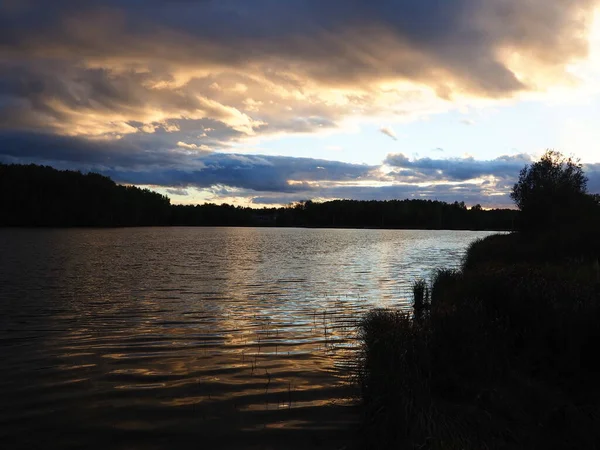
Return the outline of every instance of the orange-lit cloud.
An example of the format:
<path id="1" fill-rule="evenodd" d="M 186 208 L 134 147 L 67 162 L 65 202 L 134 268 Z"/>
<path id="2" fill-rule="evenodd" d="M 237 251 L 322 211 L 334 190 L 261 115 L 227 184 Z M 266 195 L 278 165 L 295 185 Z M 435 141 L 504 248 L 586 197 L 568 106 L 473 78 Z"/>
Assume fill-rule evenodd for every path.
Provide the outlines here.
<path id="1" fill-rule="evenodd" d="M 143 9 L 133 0 L 79 2 L 30 0 L 17 9 L 11 2 L 4 6 L 0 52 L 2 72 L 6 81 L 3 105 L 10 104 L 12 114 L 2 111 L 3 127 L 49 130 L 60 134 L 95 136 L 105 134 L 120 136 L 159 128 L 176 132 L 179 120 L 213 120 L 222 123 L 240 137 L 281 132 L 313 132 L 342 125 L 347 117 L 395 114 L 399 116 L 450 108 L 449 101 L 503 98 L 579 82 L 568 67 L 588 55 L 588 35 L 596 2 L 592 0 L 458 0 L 451 2 L 382 1 L 375 4 L 356 0 L 323 2 L 294 0 L 281 6 L 265 0 L 254 2 L 251 9 L 246 2 L 168 2 L 160 0 L 145 1 Z"/>

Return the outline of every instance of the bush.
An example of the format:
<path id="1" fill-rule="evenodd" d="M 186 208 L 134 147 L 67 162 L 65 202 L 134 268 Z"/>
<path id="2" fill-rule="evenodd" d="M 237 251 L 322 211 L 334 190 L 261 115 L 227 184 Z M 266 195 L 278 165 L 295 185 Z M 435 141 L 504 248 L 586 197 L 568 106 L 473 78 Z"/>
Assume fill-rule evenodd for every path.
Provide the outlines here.
<path id="1" fill-rule="evenodd" d="M 596 230 L 584 231 L 569 233 L 548 232 L 535 235 L 523 235 L 519 233 L 514 233 L 507 235 L 492 235 L 483 239 L 479 239 L 471 243 L 463 260 L 462 266 L 463 270 L 483 270 L 489 266 L 521 264 L 542 264 L 546 263 L 559 264 L 585 263 L 589 265 L 600 258 L 600 234 Z"/>
<path id="2" fill-rule="evenodd" d="M 522 238 L 517 235 L 492 236 L 470 247 L 462 271 L 439 270 L 428 287 L 422 281 L 415 284 L 415 305 L 425 304 L 429 292 L 430 305 L 425 314 L 414 314 L 415 320 L 405 312 L 377 310 L 366 317 L 361 327 L 364 346 L 362 379 L 366 416 L 366 440 L 375 448 L 392 448 L 402 444 L 409 448 L 546 448 L 550 449 L 593 448 L 600 446 L 600 391 L 597 385 L 597 352 L 600 342 L 600 268 L 597 261 L 580 259 L 575 265 L 571 256 L 580 253 L 566 244 L 554 261 L 539 259 L 529 251 L 542 251 L 545 240 L 530 243 L 529 247 L 513 247 Z"/>

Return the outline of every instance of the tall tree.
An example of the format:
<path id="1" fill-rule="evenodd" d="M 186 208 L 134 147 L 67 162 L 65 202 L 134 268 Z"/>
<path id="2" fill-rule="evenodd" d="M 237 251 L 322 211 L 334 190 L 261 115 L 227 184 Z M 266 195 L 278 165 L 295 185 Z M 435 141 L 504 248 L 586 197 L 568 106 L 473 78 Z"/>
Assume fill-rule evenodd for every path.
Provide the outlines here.
<path id="1" fill-rule="evenodd" d="M 591 196 L 587 195 L 587 178 L 584 173 L 582 165 L 579 160 L 564 156 L 559 152 L 552 150 L 548 150 L 539 161 L 526 166 L 521 170 L 519 178 L 510 195 L 521 212 L 521 228 L 526 231 L 568 228 L 577 225 L 590 205 Z"/>

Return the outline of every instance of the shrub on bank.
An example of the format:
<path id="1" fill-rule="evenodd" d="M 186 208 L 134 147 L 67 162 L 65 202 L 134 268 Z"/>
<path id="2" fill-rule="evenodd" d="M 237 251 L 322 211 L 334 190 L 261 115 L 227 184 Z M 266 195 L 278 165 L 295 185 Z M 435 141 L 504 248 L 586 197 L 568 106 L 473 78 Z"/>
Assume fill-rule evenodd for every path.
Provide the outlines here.
<path id="1" fill-rule="evenodd" d="M 543 246 L 554 241 L 550 238 L 543 238 L 524 247 L 514 247 L 521 240 L 518 235 L 490 236 L 470 246 L 462 271 L 438 271 L 429 286 L 415 284 L 415 312 L 413 316 L 397 311 L 376 310 L 365 318 L 361 326 L 364 351 L 362 362 L 362 382 L 365 407 L 365 445 L 374 448 L 392 448 L 404 443 L 407 447 L 439 449 L 526 448 L 564 449 L 571 448 L 597 448 L 600 444 L 600 391 L 595 383 L 598 374 L 597 353 L 600 341 L 600 270 L 592 246 L 578 247 L 585 254 L 580 257 L 573 244 L 563 245 L 553 258 L 542 258 L 534 252 L 551 251 Z"/>
<path id="2" fill-rule="evenodd" d="M 470 270 L 482 270 L 487 264 L 491 266 L 535 263 L 540 264 L 592 264 L 600 258 L 600 228 L 591 228 L 565 233 L 545 233 L 534 236 L 515 233 L 504 235 L 492 235 L 483 239 L 478 239 L 471 243 L 463 261 L 463 269 Z"/>

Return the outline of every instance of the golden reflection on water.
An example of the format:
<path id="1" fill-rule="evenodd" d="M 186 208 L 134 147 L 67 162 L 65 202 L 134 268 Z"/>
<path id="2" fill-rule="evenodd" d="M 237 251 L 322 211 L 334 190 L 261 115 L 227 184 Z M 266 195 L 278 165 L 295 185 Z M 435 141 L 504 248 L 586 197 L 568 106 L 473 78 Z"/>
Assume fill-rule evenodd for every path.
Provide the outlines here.
<path id="1" fill-rule="evenodd" d="M 271 430 L 271 434 L 252 434 L 262 442 L 283 430 L 339 430 L 356 419 L 351 406 L 355 389 L 351 381 L 357 346 L 355 326 L 365 312 L 374 306 L 406 306 L 407 289 L 414 278 L 439 265 L 455 266 L 468 243 L 483 233 L 362 230 L 189 229 L 132 229 L 124 230 L 0 230 L 0 252 L 12 254 L 11 265 L 0 266 L 1 335 L 6 364 L 0 378 L 0 394 L 10 408 L 0 411 L 0 433 L 35 447 L 37 434 L 57 447 L 71 445 L 104 448 L 126 438 L 135 442 L 135 448 L 148 448 L 196 439 L 238 449 L 247 430 Z"/>

